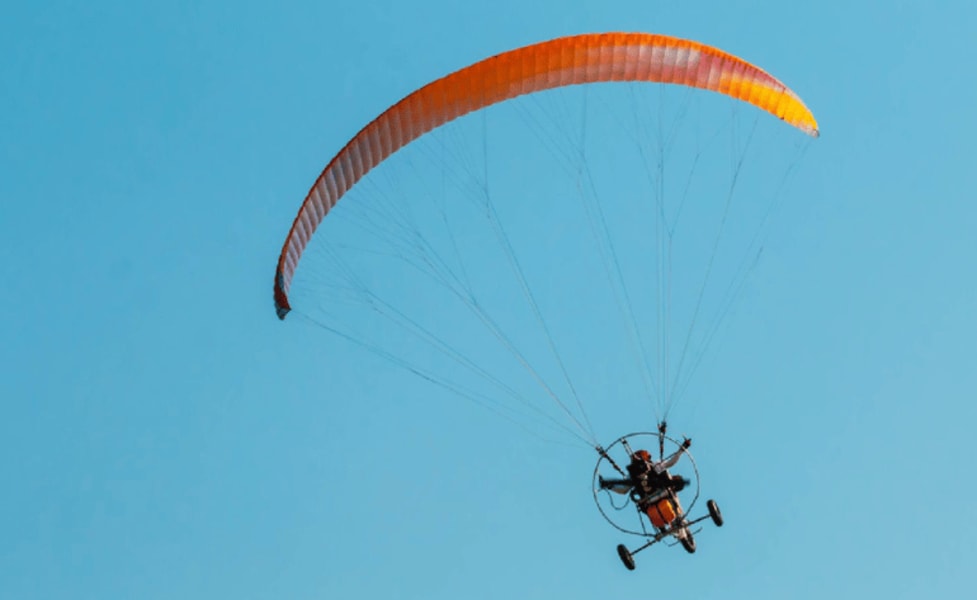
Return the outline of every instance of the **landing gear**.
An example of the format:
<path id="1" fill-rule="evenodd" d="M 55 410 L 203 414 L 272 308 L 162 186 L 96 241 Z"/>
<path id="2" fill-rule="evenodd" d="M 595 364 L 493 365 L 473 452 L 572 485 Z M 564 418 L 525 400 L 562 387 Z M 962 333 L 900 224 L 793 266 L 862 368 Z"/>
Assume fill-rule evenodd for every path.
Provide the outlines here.
<path id="1" fill-rule="evenodd" d="M 649 533 L 644 536 L 648 541 L 644 544 L 632 550 L 623 544 L 617 545 L 617 552 L 622 562 L 628 570 L 635 570 L 635 560 L 634 555 L 670 537 L 674 537 L 678 540 L 675 544 L 679 544 L 690 554 L 696 553 L 696 543 L 693 531 L 693 526 L 707 519 L 711 518 L 717 526 L 721 526 L 723 522 L 722 516 L 715 501 L 709 500 L 707 504 L 710 513 L 689 521 L 682 517 L 673 522 L 671 526 L 658 529 L 655 533 Z"/>

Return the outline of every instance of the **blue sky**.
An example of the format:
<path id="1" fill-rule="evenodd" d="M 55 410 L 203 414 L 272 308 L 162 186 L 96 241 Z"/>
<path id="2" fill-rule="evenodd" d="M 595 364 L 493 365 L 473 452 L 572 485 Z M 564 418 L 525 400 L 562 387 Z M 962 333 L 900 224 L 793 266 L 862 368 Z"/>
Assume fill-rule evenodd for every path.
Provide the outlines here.
<path id="1" fill-rule="evenodd" d="M 647 594 L 704 598 L 929 597 L 966 594 L 977 551 L 970 436 L 975 410 L 977 210 L 972 200 L 977 82 L 970 75 L 976 9 L 965 2 L 829 2 L 801 7 L 779 3 L 503 3 L 206 3 L 56 2 L 8 7 L 0 35 L 0 255 L 0 365 L 4 418 L 0 420 L 0 596 L 7 598 L 491 598 L 584 597 Z M 700 533 L 698 554 L 658 547 L 640 555 L 638 572 L 624 572 L 612 550 L 623 538 L 599 519 L 588 488 L 595 455 L 584 447 L 542 443 L 474 404 L 448 394 L 297 319 L 278 322 L 270 302 L 273 264 L 302 197 L 324 164 L 360 127 L 411 90 L 441 75 L 503 50 L 566 34 L 612 30 L 664 32 L 713 44 L 762 65 L 798 91 L 820 120 L 823 136 L 810 145 L 762 260 L 697 383 L 696 396 L 672 423 L 693 437 L 705 494 L 720 500 L 728 525 Z M 604 423 L 632 427 L 612 398 L 588 402 Z M 624 433 L 607 424 L 601 438 Z M 597 390 L 605 381 L 581 374 Z"/>

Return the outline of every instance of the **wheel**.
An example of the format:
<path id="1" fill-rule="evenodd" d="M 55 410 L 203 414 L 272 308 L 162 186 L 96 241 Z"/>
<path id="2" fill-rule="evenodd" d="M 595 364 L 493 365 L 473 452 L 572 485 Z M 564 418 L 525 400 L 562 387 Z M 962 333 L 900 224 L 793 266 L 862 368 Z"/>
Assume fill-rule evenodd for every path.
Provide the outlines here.
<path id="1" fill-rule="evenodd" d="M 690 554 L 695 553 L 696 549 L 696 544 L 692 533 L 687 528 L 684 537 L 680 538 L 681 543 L 684 549 Z"/>
<path id="2" fill-rule="evenodd" d="M 617 547 L 617 551 L 619 556 L 625 567 L 629 570 L 635 570 L 635 562 L 632 554 L 624 544 L 619 544 Z"/>
<path id="3" fill-rule="evenodd" d="M 714 500 L 711 499 L 707 501 L 707 505 L 708 511 L 712 520 L 717 527 L 722 527 L 724 522 L 721 512 L 717 504 Z"/>

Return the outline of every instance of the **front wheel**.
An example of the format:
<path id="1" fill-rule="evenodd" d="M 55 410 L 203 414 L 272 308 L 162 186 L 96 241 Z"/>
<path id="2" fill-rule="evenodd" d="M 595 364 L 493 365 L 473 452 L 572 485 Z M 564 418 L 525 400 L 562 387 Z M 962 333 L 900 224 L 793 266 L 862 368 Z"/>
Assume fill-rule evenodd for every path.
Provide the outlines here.
<path id="1" fill-rule="evenodd" d="M 619 556 L 625 567 L 629 570 L 635 570 L 636 567 L 633 555 L 624 544 L 619 544 L 617 547 L 617 551 Z"/>
<path id="2" fill-rule="evenodd" d="M 685 534 L 680 540 L 683 547 L 689 554 L 695 553 L 696 549 L 696 544 L 692 533 L 687 528 Z"/>
<path id="3" fill-rule="evenodd" d="M 722 527 L 724 522 L 722 515 L 719 508 L 717 504 L 714 500 L 711 499 L 707 501 L 707 506 L 709 514 L 712 520 L 717 527 Z"/>

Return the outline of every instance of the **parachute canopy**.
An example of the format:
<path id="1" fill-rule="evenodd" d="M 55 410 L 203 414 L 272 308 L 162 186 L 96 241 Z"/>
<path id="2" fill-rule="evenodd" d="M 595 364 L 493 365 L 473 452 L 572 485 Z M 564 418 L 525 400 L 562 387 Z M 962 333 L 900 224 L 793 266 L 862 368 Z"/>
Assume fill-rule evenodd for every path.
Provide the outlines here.
<path id="1" fill-rule="evenodd" d="M 710 90 L 744 101 L 774 115 L 811 136 L 818 136 L 818 125 L 811 112 L 794 92 L 760 68 L 719 49 L 692 41 L 645 33 L 600 33 L 564 37 L 505 52 L 479 62 L 425 85 L 385 111 L 355 135 L 327 165 L 306 197 L 287 236 L 276 269 L 274 296 L 277 314 L 283 320 L 290 310 L 288 294 L 292 279 L 303 252 L 325 215 L 363 176 L 403 146 L 427 132 L 463 115 L 518 96 L 564 86 L 603 82 L 641 82 L 669 83 Z"/>

